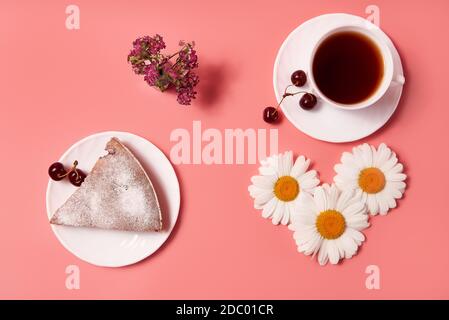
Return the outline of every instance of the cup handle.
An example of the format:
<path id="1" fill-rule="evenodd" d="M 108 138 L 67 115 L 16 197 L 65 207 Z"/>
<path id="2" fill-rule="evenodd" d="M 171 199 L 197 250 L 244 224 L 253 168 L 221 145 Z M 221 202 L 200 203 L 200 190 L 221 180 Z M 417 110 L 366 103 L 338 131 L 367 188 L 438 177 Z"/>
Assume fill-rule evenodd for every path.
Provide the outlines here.
<path id="1" fill-rule="evenodd" d="M 405 77 L 401 74 L 397 75 L 397 76 L 393 78 L 392 83 L 394 85 L 402 85 L 400 86 L 404 85 L 405 81 Z"/>

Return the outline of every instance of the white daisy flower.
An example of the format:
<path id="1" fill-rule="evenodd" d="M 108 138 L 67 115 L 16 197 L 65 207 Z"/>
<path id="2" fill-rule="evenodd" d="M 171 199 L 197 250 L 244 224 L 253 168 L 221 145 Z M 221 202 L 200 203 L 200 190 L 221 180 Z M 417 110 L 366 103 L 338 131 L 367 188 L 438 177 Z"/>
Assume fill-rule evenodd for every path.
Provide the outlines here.
<path id="1" fill-rule="evenodd" d="M 318 253 L 318 261 L 320 265 L 325 265 L 328 261 L 332 264 L 337 264 L 341 258 L 349 259 L 355 254 L 365 238 L 361 231 L 369 226 L 366 207 L 352 191 L 340 191 L 333 183 L 332 187 L 326 184 L 316 188 L 313 195 L 304 195 L 298 205 L 297 210 L 298 213 L 292 223 L 288 226 L 290 230 L 294 231 L 293 236 L 298 247 L 298 251 L 308 255 L 314 256 Z"/>
<path id="2" fill-rule="evenodd" d="M 403 165 L 399 163 L 395 153 L 383 143 L 376 149 L 366 143 L 353 148 L 353 153 L 343 152 L 341 159 L 341 163 L 334 166 L 334 168 L 337 173 L 333 180 L 341 190 L 354 190 L 357 194 L 361 196 L 363 203 L 367 204 L 368 209 L 371 214 L 375 215 L 379 213 L 383 215 L 387 214 L 390 208 L 396 208 L 396 200 L 402 197 L 406 187 L 405 181 L 406 176 L 403 172 Z"/>
<path id="3" fill-rule="evenodd" d="M 291 150 L 282 154 L 274 155 L 262 161 L 259 170 L 260 175 L 254 176 L 251 179 L 252 184 L 248 188 L 249 193 L 254 200 L 254 208 L 262 210 L 262 217 L 272 219 L 272 223 L 276 225 L 280 223 L 286 225 L 290 222 L 295 210 L 295 205 L 299 200 L 301 194 L 313 192 L 314 189 L 319 183 L 316 170 L 307 170 L 311 161 L 303 156 L 299 156 L 293 165 L 293 155 Z"/>

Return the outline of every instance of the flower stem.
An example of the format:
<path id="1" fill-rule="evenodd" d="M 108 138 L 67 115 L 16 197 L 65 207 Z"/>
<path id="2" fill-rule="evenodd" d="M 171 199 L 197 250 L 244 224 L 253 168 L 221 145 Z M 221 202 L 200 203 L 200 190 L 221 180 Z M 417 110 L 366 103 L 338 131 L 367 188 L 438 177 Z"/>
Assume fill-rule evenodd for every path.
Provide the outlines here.
<path id="1" fill-rule="evenodd" d="M 181 50 L 173 54 L 168 57 L 166 57 L 168 58 L 159 65 L 162 66 L 172 59 L 174 57 L 177 55 L 181 52 Z M 176 66 L 176 62 L 172 67 L 172 69 L 175 64 Z"/>
<path id="2" fill-rule="evenodd" d="M 167 58 L 167 62 L 169 60 L 180 53 L 181 51 L 180 49 L 179 51 L 171 55 Z"/>
<path id="3" fill-rule="evenodd" d="M 184 50 L 187 45 L 186 43 L 181 49 L 168 57 L 166 61 L 170 60 L 171 59 L 177 55 L 182 51 Z"/>
<path id="4" fill-rule="evenodd" d="M 179 60 L 175 62 L 171 67 L 172 70 L 176 71 L 175 68 L 178 64 Z"/>

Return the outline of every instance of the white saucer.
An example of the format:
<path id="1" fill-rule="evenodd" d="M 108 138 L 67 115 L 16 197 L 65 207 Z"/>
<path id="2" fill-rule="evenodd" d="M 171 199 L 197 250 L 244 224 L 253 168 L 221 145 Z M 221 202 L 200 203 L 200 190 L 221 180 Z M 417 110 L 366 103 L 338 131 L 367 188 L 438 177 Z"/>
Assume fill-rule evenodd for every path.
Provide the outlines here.
<path id="1" fill-rule="evenodd" d="M 320 100 L 315 108 L 309 111 L 303 110 L 299 105 L 300 95 L 286 98 L 281 106 L 284 115 L 292 124 L 305 134 L 317 139 L 330 142 L 348 142 L 363 138 L 373 133 L 384 125 L 393 114 L 399 102 L 403 86 L 398 84 L 392 83 L 384 96 L 373 105 L 367 108 L 358 110 L 345 110 L 337 109 Z M 274 66 L 273 82 L 277 101 L 281 99 L 286 86 L 291 84 L 290 76 L 297 69 L 307 70 L 310 57 L 315 41 L 332 29 L 345 26 L 352 26 L 368 28 L 386 42 L 392 53 L 394 65 L 393 79 L 403 77 L 403 69 L 399 55 L 392 42 L 385 33 L 372 23 L 358 16 L 346 14 L 327 14 L 310 19 L 295 29 L 284 41 L 278 53 Z M 292 87 L 289 91 L 294 92 L 296 88 Z M 306 83 L 305 90 L 309 89 Z"/>
<path id="2" fill-rule="evenodd" d="M 99 157 L 106 154 L 105 146 L 111 137 L 117 137 L 134 153 L 144 167 L 154 186 L 161 208 L 163 223 L 163 230 L 159 232 L 130 232 L 51 225 L 52 230 L 65 248 L 79 258 L 96 266 L 117 267 L 129 265 L 142 260 L 154 253 L 168 238 L 177 220 L 180 206 L 180 194 L 179 183 L 172 165 L 164 154 L 155 146 L 145 139 L 130 133 L 110 131 L 91 135 L 79 141 L 67 150 L 59 160 L 66 168 L 71 166 L 74 160 L 78 160 L 80 169 L 86 173 L 90 171 Z M 47 213 L 49 220 L 53 214 L 67 199 L 76 189 L 65 179 L 61 181 L 49 180 L 46 197 Z"/>

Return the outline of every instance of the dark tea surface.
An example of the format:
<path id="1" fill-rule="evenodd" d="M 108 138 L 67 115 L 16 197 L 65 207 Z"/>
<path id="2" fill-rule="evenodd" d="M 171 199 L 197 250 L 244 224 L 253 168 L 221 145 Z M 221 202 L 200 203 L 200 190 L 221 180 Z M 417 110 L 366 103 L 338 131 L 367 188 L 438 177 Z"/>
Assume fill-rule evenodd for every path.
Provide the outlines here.
<path id="1" fill-rule="evenodd" d="M 374 42 L 366 36 L 360 33 L 352 31 L 342 31 L 328 37 L 320 44 L 315 54 L 312 66 L 313 76 L 318 87 L 325 96 L 334 101 L 343 104 L 355 104 L 363 101 L 370 97 L 377 89 L 383 78 L 383 59 L 380 50 Z"/>

